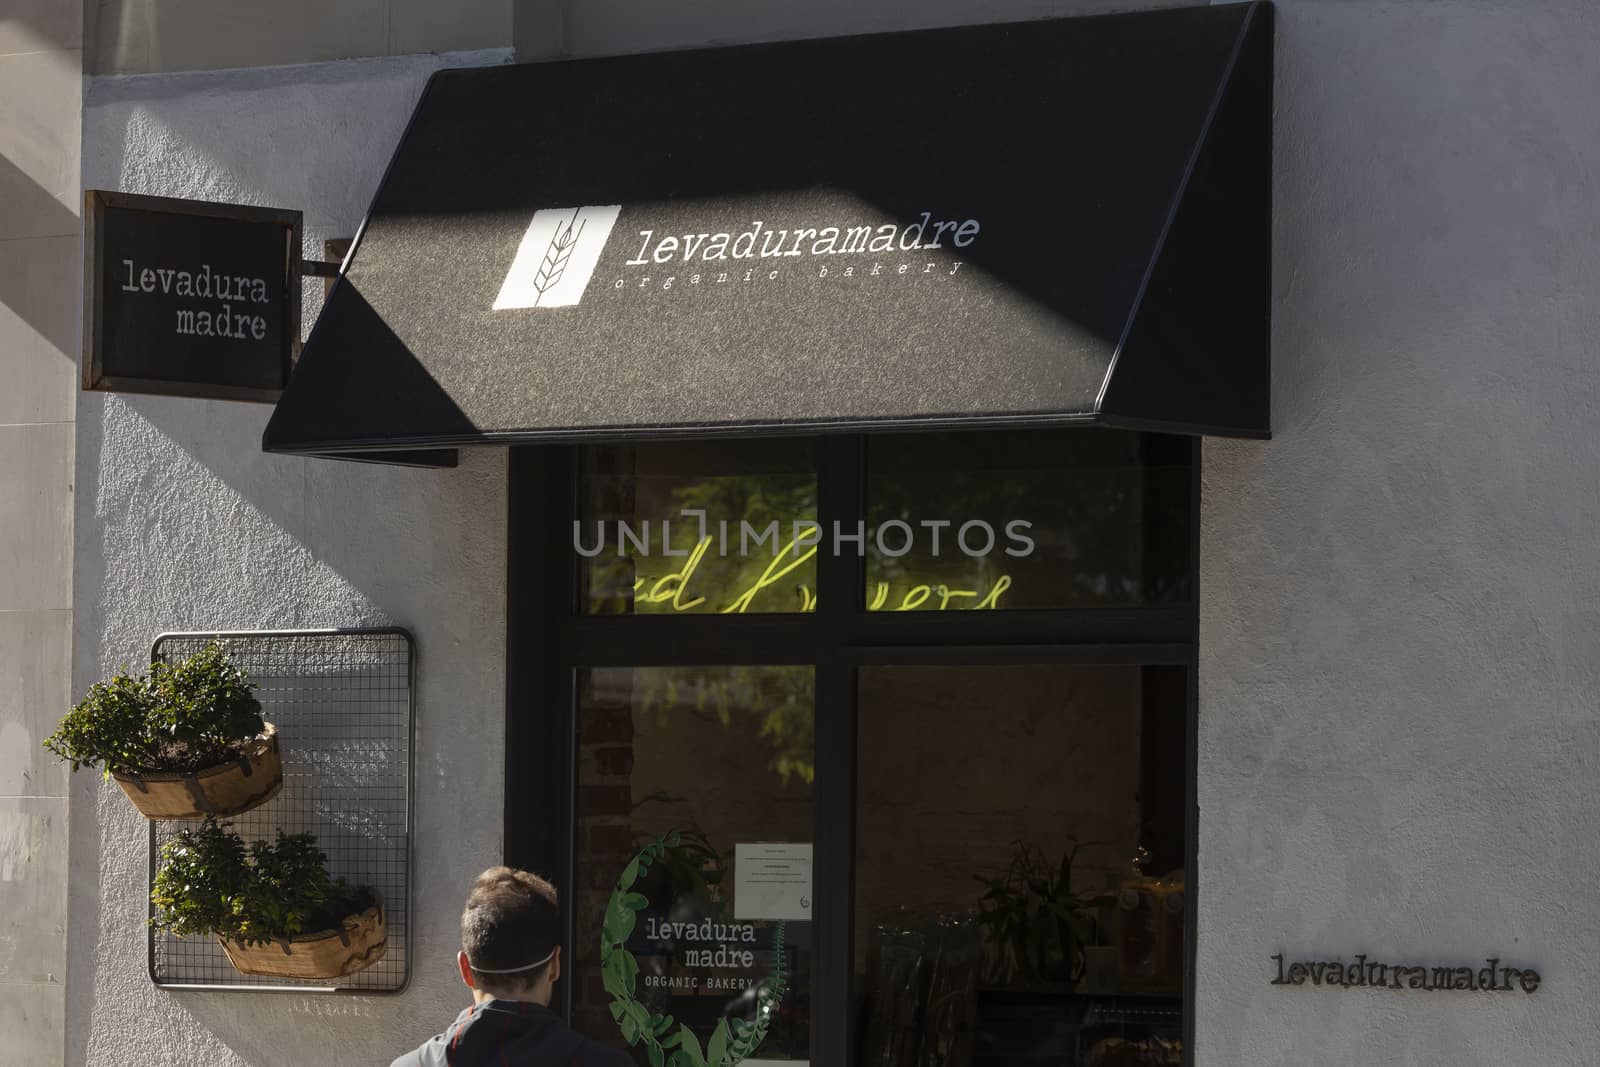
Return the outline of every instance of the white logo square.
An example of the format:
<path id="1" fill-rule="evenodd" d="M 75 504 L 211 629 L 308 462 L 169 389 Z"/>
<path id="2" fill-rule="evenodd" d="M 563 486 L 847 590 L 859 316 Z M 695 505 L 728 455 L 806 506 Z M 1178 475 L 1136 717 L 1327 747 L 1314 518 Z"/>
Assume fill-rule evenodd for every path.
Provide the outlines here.
<path id="1" fill-rule="evenodd" d="M 574 306 L 580 302 L 621 209 L 620 205 L 541 209 L 535 213 L 492 307 L 496 310 Z"/>

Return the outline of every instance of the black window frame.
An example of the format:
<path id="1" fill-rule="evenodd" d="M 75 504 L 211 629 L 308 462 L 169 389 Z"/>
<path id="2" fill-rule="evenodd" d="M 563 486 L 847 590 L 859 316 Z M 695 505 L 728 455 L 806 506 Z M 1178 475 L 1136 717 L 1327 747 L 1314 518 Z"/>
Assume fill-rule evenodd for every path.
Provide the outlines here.
<path id="1" fill-rule="evenodd" d="M 1190 603 L 1178 606 L 963 612 L 868 612 L 865 608 L 865 568 L 859 555 L 818 552 L 817 609 L 807 613 L 759 615 L 580 615 L 579 568 L 570 533 L 580 514 L 583 444 L 514 446 L 509 454 L 504 822 L 504 862 L 549 876 L 561 892 L 568 945 L 576 938 L 573 892 L 576 861 L 578 671 L 588 667 L 804 664 L 815 668 L 815 930 L 811 1062 L 844 1065 L 854 1063 L 854 878 L 856 815 L 857 669 L 867 665 L 967 664 L 1077 664 L 1187 667 L 1185 819 L 1185 908 L 1184 1061 L 1193 1064 L 1198 881 L 1197 735 L 1201 441 L 1190 437 Z M 826 530 L 836 520 L 848 530 L 865 517 L 866 434 L 811 437 L 818 483 L 818 519 Z M 554 1008 L 571 1019 L 571 982 L 558 983 Z M 1073 427 L 1063 433 L 1102 432 Z"/>

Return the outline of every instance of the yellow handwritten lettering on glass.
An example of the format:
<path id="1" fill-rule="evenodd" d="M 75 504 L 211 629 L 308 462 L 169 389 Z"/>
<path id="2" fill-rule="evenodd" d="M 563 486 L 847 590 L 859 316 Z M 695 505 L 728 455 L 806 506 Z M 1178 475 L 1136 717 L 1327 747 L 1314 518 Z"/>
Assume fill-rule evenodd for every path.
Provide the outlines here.
<path id="1" fill-rule="evenodd" d="M 1000 598 L 1013 584 L 1010 575 L 1000 575 L 987 590 L 955 588 L 942 584 L 918 584 L 906 591 L 892 606 L 890 583 L 878 582 L 866 608 L 870 611 L 955 610 L 998 610 Z M 633 587 L 636 602 L 657 605 L 669 605 L 671 611 L 689 611 L 706 602 L 705 596 L 688 597 L 690 582 L 712 542 L 710 536 L 700 540 L 681 569 L 653 579 L 647 575 L 636 578 Z M 786 543 L 756 580 L 719 611 L 725 614 L 742 614 L 749 610 L 759 594 L 773 587 L 816 555 L 817 547 L 801 538 Z M 803 584 L 798 589 L 802 612 L 815 611 L 817 601 L 815 593 Z"/>

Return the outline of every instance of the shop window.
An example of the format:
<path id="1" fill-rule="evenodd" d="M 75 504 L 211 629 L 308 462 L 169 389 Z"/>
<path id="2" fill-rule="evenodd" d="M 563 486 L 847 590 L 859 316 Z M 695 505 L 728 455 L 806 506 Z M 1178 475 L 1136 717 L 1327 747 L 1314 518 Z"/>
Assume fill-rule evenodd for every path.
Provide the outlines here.
<path id="1" fill-rule="evenodd" d="M 571 968 L 556 1001 L 587 1034 L 629 1048 L 638 1065 L 666 1063 L 691 1039 L 702 1056 L 759 1038 L 752 1061 L 854 1067 L 1084 1067 L 1187 1062 L 1192 841 L 1197 444 L 1189 439 L 1106 430 L 1045 429 L 797 439 L 650 442 L 513 449 L 506 799 L 507 860 L 554 875 L 570 910 Z"/>
<path id="2" fill-rule="evenodd" d="M 814 680 L 806 667 L 708 666 L 688 668 L 609 668 L 581 672 L 578 718 L 578 870 L 584 873 L 576 900 L 574 1022 L 591 1033 L 614 1033 L 613 1004 L 640 1012 L 670 1041 L 686 1025 L 706 1052 L 721 1028 L 724 1045 L 759 1030 L 762 1058 L 808 1061 L 811 956 L 810 885 L 783 884 L 785 872 L 809 878 L 814 824 Z M 636 1043 L 642 1063 L 661 1042 L 652 1033 Z"/>
<path id="3" fill-rule="evenodd" d="M 871 611 L 1115 607 L 1184 604 L 1192 597 L 1189 576 L 1189 442 L 1165 436 L 1115 432 L 1079 433 L 1067 438 L 1059 431 L 1032 430 L 941 435 L 885 436 L 869 441 L 867 472 L 866 605 Z"/>
<path id="4" fill-rule="evenodd" d="M 817 478 L 803 443 L 767 440 L 737 444 L 694 442 L 599 446 L 586 450 L 581 517 L 572 541 L 582 560 L 582 605 L 591 614 L 757 614 L 808 611 L 816 602 L 817 545 L 805 543 L 817 525 Z"/>
<path id="5" fill-rule="evenodd" d="M 861 1065 L 1096 1064 L 1177 1062 L 1182 1040 L 1185 691 L 1183 669 L 1068 665 L 990 666 L 870 666 L 859 672 L 855 894 L 855 969 L 862 1002 L 857 1029 Z"/>

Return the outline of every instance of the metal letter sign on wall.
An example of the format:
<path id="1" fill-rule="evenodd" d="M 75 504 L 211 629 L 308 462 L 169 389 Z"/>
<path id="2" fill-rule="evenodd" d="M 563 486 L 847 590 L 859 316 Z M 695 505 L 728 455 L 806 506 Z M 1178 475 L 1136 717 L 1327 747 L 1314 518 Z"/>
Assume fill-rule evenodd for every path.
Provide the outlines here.
<path id="1" fill-rule="evenodd" d="M 83 389 L 275 402 L 284 387 L 300 346 L 301 212 L 90 190 L 85 193 L 86 254 Z"/>

